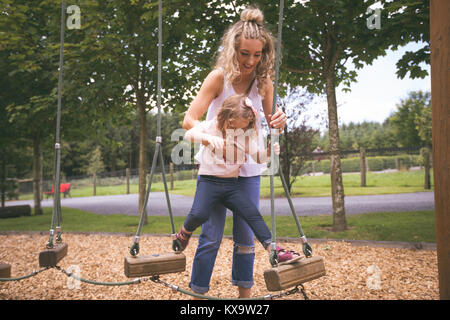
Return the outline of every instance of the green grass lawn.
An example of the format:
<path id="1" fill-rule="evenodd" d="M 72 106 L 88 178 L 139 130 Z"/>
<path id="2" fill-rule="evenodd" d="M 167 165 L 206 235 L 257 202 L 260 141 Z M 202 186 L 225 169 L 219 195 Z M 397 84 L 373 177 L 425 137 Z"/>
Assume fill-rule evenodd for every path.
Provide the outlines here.
<path id="1" fill-rule="evenodd" d="M 385 173 L 379 173 L 367 172 L 367 187 L 360 188 L 360 174 L 343 174 L 344 191 L 346 196 L 355 195 L 365 195 L 388 194 L 431 191 L 424 189 L 424 170 L 410 171 L 404 171 Z M 308 176 L 298 177 L 293 186 L 291 192 L 292 196 L 314 197 L 317 196 L 331 196 L 331 186 L 330 175 L 324 175 L 322 176 Z M 191 196 L 195 196 L 196 180 L 181 180 L 174 182 L 174 189 L 169 191 L 170 193 Z M 97 195 L 117 195 L 126 193 L 126 185 L 117 185 L 115 186 L 97 186 L 96 191 Z M 72 197 L 84 197 L 93 195 L 93 188 L 89 186 L 81 188 L 72 187 L 71 192 Z M 270 197 L 270 182 L 268 176 L 263 176 L 261 183 L 261 197 L 266 198 Z M 274 177 L 274 191 L 276 197 L 284 196 L 284 191 L 279 177 Z M 164 191 L 164 187 L 162 182 L 152 184 L 152 191 Z M 130 187 L 130 193 L 138 193 L 138 186 L 133 183 Z M 21 200 L 33 200 L 32 194 L 25 194 L 20 197 Z M 432 178 L 433 184 L 433 172 L 431 172 Z"/>
<path id="2" fill-rule="evenodd" d="M 417 211 L 413 212 L 390 212 L 353 215 L 347 215 L 348 230 L 341 232 L 331 232 L 332 220 L 332 215 L 310 216 L 299 217 L 303 230 L 308 238 L 389 241 L 422 242 L 435 243 L 435 217 L 433 211 Z M 96 232 L 105 232 L 136 233 L 139 220 L 137 216 L 129 216 L 121 214 L 101 215 L 70 208 L 62 208 L 63 222 L 63 231 Z M 40 216 L 34 216 L 4 219 L 0 219 L 0 231 L 42 231 L 46 232 L 50 229 L 52 208 L 44 208 L 44 214 Z M 154 234 L 167 234 L 171 233 L 169 218 L 160 216 L 148 216 L 149 223 L 143 227 L 143 233 Z M 277 237 L 299 237 L 298 232 L 292 216 L 277 216 Z M 232 217 L 227 217 L 225 229 L 225 235 L 232 235 Z M 176 229 L 180 227 L 184 221 L 184 217 L 174 217 Z M 270 216 L 265 216 L 266 223 L 270 226 Z"/>

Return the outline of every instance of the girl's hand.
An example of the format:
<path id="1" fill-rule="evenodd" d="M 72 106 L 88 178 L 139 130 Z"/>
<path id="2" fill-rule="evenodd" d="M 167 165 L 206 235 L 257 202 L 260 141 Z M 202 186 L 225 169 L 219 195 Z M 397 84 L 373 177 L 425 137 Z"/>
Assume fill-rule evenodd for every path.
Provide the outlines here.
<path id="1" fill-rule="evenodd" d="M 275 142 L 273 146 L 274 154 L 278 156 L 280 155 L 280 150 L 281 150 L 279 142 Z M 270 157 L 271 153 L 271 142 L 269 139 L 267 149 L 267 157 Z"/>
<path id="2" fill-rule="evenodd" d="M 280 145 L 277 141 L 273 146 L 274 154 L 278 156 L 280 155 Z"/>
<path id="3" fill-rule="evenodd" d="M 213 149 L 219 150 L 223 149 L 224 145 L 224 139 L 217 136 L 209 135 L 208 135 L 207 139 L 206 137 L 207 142 L 211 145 Z"/>
<path id="4" fill-rule="evenodd" d="M 271 128 L 284 129 L 284 128 L 286 124 L 287 118 L 283 111 L 280 109 L 278 109 L 273 115 L 269 115 L 270 119 L 270 123 L 269 123 Z"/>

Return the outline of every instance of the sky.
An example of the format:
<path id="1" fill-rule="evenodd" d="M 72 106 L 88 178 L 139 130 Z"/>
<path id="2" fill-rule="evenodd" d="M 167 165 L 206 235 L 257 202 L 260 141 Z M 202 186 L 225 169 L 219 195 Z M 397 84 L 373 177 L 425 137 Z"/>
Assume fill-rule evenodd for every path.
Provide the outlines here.
<path id="1" fill-rule="evenodd" d="M 397 110 L 396 105 L 408 96 L 408 92 L 418 90 L 431 91 L 431 79 L 429 75 L 423 79 L 409 79 L 409 72 L 404 79 L 397 78 L 396 71 L 396 63 L 406 51 L 415 51 L 423 46 L 423 44 L 411 43 L 394 51 L 388 51 L 386 55 L 375 60 L 372 65 L 368 65 L 357 71 L 358 75 L 355 82 L 350 85 L 351 92 L 346 93 L 342 91 L 343 85 L 339 86 L 336 91 L 336 95 L 338 106 L 338 112 L 339 124 L 347 124 L 351 122 L 360 123 L 366 121 L 372 121 L 381 123 L 393 113 Z M 320 111 L 320 114 L 327 118 L 327 108 L 326 97 L 314 105 L 315 112 Z M 315 128 L 324 130 L 326 125 L 321 121 L 312 121 L 311 125 Z M 424 64 L 422 67 L 426 69 L 430 75 L 430 66 Z M 349 64 L 349 68 L 353 68 Z"/>

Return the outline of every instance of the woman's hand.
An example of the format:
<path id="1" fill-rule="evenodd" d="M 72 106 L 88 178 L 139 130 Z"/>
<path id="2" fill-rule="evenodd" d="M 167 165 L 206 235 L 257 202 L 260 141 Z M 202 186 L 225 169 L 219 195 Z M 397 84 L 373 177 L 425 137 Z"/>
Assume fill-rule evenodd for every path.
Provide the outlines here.
<path id="1" fill-rule="evenodd" d="M 279 109 L 272 115 L 270 115 L 268 116 L 270 121 L 269 123 L 271 128 L 275 128 L 283 130 L 286 124 L 287 118 L 283 111 L 280 109 Z"/>

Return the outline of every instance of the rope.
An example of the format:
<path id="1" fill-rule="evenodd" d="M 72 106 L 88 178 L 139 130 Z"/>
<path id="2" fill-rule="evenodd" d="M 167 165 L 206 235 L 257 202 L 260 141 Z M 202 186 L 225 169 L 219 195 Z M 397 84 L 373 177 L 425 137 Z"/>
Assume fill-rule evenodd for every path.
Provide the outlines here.
<path id="1" fill-rule="evenodd" d="M 130 248 L 130 255 L 136 256 L 139 252 L 139 238 L 141 234 L 145 215 L 148 213 L 146 211 L 148 203 L 149 195 L 151 189 L 152 181 L 159 155 L 161 167 L 162 178 L 164 185 L 165 192 L 168 208 L 172 232 L 173 235 L 175 232 L 175 228 L 167 184 L 164 165 L 164 160 L 162 152 L 161 123 L 161 84 L 162 62 L 162 0 L 159 0 L 158 7 L 158 69 L 157 100 L 157 106 L 158 110 L 157 117 L 157 130 L 156 145 L 152 163 L 148 186 L 147 185 L 146 195 L 143 206 L 140 213 L 140 222 L 135 237 L 134 242 Z"/>
<path id="2" fill-rule="evenodd" d="M 282 293 L 271 295 L 260 296 L 252 298 L 221 298 L 210 296 L 200 294 L 186 290 L 175 285 L 170 284 L 160 279 L 159 276 L 154 276 L 147 278 L 137 278 L 133 280 L 121 282 L 107 282 L 91 280 L 80 277 L 73 273 L 67 271 L 59 266 L 52 267 L 46 267 L 23 276 L 12 278 L 0 278 L 0 282 L 7 282 L 18 281 L 33 277 L 44 271 L 54 268 L 62 272 L 67 276 L 79 281 L 92 285 L 107 286 L 123 286 L 140 284 L 149 281 L 151 281 L 155 283 L 164 285 L 166 287 L 171 288 L 175 292 L 179 292 L 184 294 L 202 299 L 213 300 L 271 300 L 280 298 L 294 294 L 300 291 L 302 292 L 306 301 L 308 298 L 304 290 L 304 286 L 300 283 L 301 289 L 299 290 L 298 285 L 293 289 Z"/>
<path id="3" fill-rule="evenodd" d="M 296 223 L 297 228 L 299 232 L 300 236 L 305 236 L 300 223 L 296 214 L 295 211 L 290 195 L 284 175 L 282 171 L 281 164 L 279 168 L 280 172 L 279 173 L 282 183 L 291 211 L 292 214 Z"/>
<path id="4" fill-rule="evenodd" d="M 130 281 L 118 282 L 106 282 L 90 280 L 82 278 L 70 272 L 68 272 L 62 268 L 58 266 L 55 266 L 56 269 L 62 272 L 68 276 L 73 278 L 76 280 L 86 283 L 94 285 L 113 286 L 117 286 L 132 285 L 141 283 L 143 281 L 140 279 L 135 279 Z"/>
<path id="5" fill-rule="evenodd" d="M 50 231 L 49 240 L 46 247 L 53 248 L 53 239 L 55 227 L 55 223 L 58 225 L 57 240 L 61 242 L 61 222 L 60 189 L 60 163 L 61 159 L 60 140 L 61 105 L 62 95 L 63 71 L 63 58 L 64 42 L 65 20 L 65 0 L 62 0 L 61 9 L 61 27 L 60 38 L 59 67 L 58 90 L 57 115 L 55 146 L 55 161 L 54 165 L 55 167 L 54 188 L 53 211 Z"/>
<path id="6" fill-rule="evenodd" d="M 36 270 L 27 275 L 22 276 L 13 278 L 0 278 L 0 282 L 18 281 L 33 277 L 42 272 L 49 269 L 51 267 L 47 267 L 39 270 Z"/>
<path id="7" fill-rule="evenodd" d="M 260 296 L 251 298 L 233 298 L 225 297 L 221 298 L 200 294 L 186 290 L 175 285 L 170 284 L 160 279 L 159 276 L 154 276 L 149 279 L 156 283 L 162 284 L 164 286 L 171 289 L 175 292 L 179 292 L 190 296 L 202 299 L 211 300 L 271 300 L 276 299 L 295 294 L 301 291 L 304 296 L 305 300 L 309 299 L 306 294 L 303 284 L 300 284 L 301 288 L 300 290 L 297 285 L 295 288 L 285 292 L 277 294 Z"/>
<path id="8" fill-rule="evenodd" d="M 270 182 L 271 215 L 272 242 L 271 247 L 271 252 L 269 260 L 272 265 L 277 265 L 276 244 L 276 225 L 274 193 L 274 181 L 275 167 L 278 162 L 275 157 L 273 147 L 273 143 L 271 143 L 271 161 L 269 174 Z M 278 34 L 276 54 L 275 69 L 275 78 L 273 98 L 272 109 L 272 114 L 274 114 L 276 109 L 277 99 L 277 92 L 279 77 L 279 70 L 281 50 L 282 31 L 283 17 L 284 4 L 284 0 L 280 0 L 279 14 L 278 29 Z M 271 129 L 271 141 L 274 142 L 276 137 L 274 133 Z"/>

